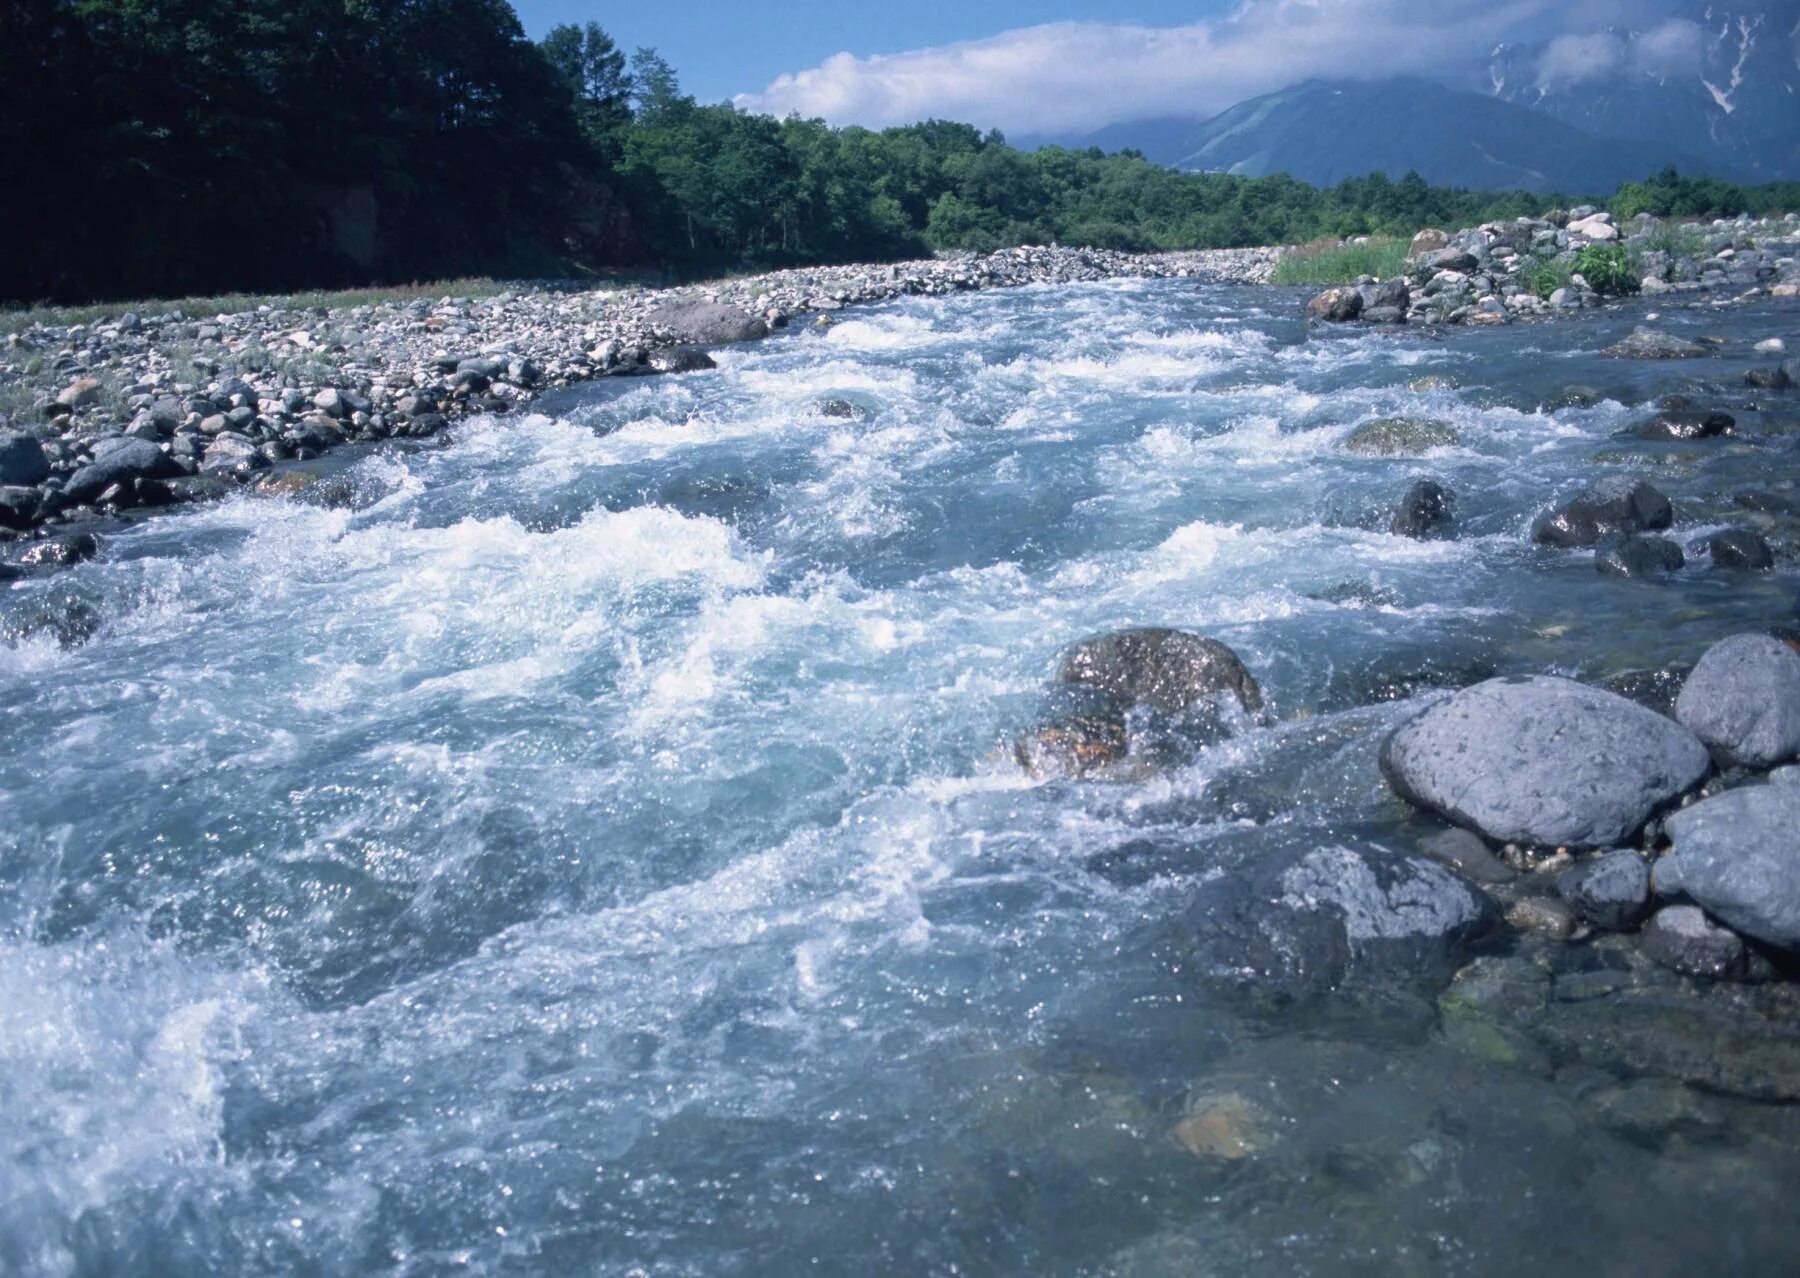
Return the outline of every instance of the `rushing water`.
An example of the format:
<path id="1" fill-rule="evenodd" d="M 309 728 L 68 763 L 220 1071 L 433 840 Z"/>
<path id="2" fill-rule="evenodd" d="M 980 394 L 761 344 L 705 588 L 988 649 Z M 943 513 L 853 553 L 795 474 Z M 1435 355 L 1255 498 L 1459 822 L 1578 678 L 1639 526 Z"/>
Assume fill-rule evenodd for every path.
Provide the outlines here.
<path id="1" fill-rule="evenodd" d="M 1618 443 L 1645 398 L 1743 365 L 1625 365 L 1593 356 L 1637 314 L 1483 332 L 1304 331 L 1292 294 L 1161 282 L 1008 292 L 883 307 L 722 355 L 718 372 L 583 388 L 529 415 L 461 424 L 450 444 L 360 454 L 350 508 L 250 497 L 132 526 L 93 563 L 7 591 L 8 614 L 84 599 L 104 621 L 83 647 L 32 637 L 0 655 L 0 1273 L 1120 1273 L 1775 1272 L 1800 1248 L 1800 1126 L 1786 1109 L 1715 1097 L 1699 1130 L 1646 1141 L 1596 1119 L 1590 1077 L 1471 1054 L 1440 1029 L 1431 992 L 1274 1010 L 1207 987 L 1185 965 L 1180 913 L 1196 882 L 1281 834 L 1425 828 L 1382 787 L 1373 758 L 1398 685 L 1546 668 L 1589 677 L 1695 656 L 1712 638 L 1792 612 L 1791 577 L 1728 577 L 1696 563 L 1667 586 L 1599 577 L 1587 556 L 1528 547 L 1530 515 L 1630 452 L 1678 502 L 1683 536 L 1725 523 L 1728 491 L 1792 464 L 1782 435 L 1704 446 Z M 1040 714 L 1059 650 L 1095 631 L 1174 624 L 1227 640 L 1262 681 L 1277 722 L 1145 781 L 1032 782 L 1008 761 L 1005 743 Z M 1464 442 L 1423 459 L 1359 459 L 1339 447 L 1355 422 L 1401 412 L 1449 420 Z M 1420 472 L 1460 494 L 1460 538 L 1417 543 L 1380 532 L 1379 512 Z M 1254 1119 L 1227 1155 L 1171 1134 L 1206 1095 Z M 1681 333 L 1767 333 L 1775 311 L 1672 315 Z M 1571 382 L 1604 392 L 1592 407 L 1546 409 Z"/>

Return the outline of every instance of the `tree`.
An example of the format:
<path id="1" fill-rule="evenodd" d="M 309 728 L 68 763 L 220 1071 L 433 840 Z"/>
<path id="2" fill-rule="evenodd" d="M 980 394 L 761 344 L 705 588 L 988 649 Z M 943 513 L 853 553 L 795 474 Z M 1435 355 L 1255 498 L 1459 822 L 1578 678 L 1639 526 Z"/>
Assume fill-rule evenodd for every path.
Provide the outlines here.
<path id="1" fill-rule="evenodd" d="M 622 155 L 624 133 L 632 122 L 633 77 L 628 73 L 625 55 L 598 23 L 590 21 L 583 28 L 567 23 L 552 28 L 540 45 L 545 57 L 574 100 L 577 118 L 583 133 L 610 169 Z"/>
<path id="2" fill-rule="evenodd" d="M 637 117 L 648 127 L 657 127 L 673 123 L 693 101 L 681 94 L 678 78 L 673 68 L 653 47 L 639 47 L 631 57 L 631 78 Z"/>

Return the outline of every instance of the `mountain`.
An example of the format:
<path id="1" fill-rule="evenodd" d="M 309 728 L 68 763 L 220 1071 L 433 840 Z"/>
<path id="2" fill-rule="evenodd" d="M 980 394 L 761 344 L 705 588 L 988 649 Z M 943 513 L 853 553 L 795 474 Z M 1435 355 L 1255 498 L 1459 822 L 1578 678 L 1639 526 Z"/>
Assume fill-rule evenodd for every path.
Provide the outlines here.
<path id="1" fill-rule="evenodd" d="M 1800 0 L 1770 0 L 1750 6 L 1692 0 L 1640 28 L 1612 27 L 1544 43 L 1500 45 L 1489 60 L 1488 76 L 1494 98 L 1542 111 L 1571 126 L 1597 135 L 1662 139 L 1678 149 L 1710 158 L 1714 165 L 1752 182 L 1800 177 Z"/>
<path id="2" fill-rule="evenodd" d="M 1692 154 L 1659 141 L 1603 139 L 1541 111 L 1490 95 L 1461 91 L 1424 79 L 1394 78 L 1373 82 L 1311 81 L 1243 102 L 1212 119 L 1179 131 L 1163 120 L 1139 142 L 1128 125 L 1106 131 L 1115 146 L 1134 145 L 1153 160 L 1185 170 L 1226 172 L 1257 177 L 1281 171 L 1318 186 L 1378 171 L 1398 179 L 1411 169 L 1436 185 L 1602 195 L 1673 163 L 1687 173 L 1717 169 Z"/>

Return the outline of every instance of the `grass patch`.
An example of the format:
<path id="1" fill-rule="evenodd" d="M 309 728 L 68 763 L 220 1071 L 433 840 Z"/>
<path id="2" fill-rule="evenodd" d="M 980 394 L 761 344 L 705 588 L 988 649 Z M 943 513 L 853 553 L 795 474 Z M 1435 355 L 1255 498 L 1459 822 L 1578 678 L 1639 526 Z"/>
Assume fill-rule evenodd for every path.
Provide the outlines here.
<path id="1" fill-rule="evenodd" d="M 1677 259 L 1685 257 L 1702 258 L 1710 256 L 1710 244 L 1712 236 L 1707 229 L 1698 225 L 1664 220 L 1648 228 L 1639 247 L 1644 252 L 1664 252 Z"/>
<path id="2" fill-rule="evenodd" d="M 38 325 L 67 326 L 111 321 L 131 311 L 143 316 L 166 314 L 177 310 L 192 320 L 256 310 L 265 305 L 278 310 L 326 310 L 445 297 L 480 299 L 525 287 L 543 287 L 482 278 L 465 278 L 453 280 L 357 289 L 267 295 L 242 294 L 60 306 L 49 305 L 0 310 L 0 333 L 17 332 Z"/>
<path id="3" fill-rule="evenodd" d="M 1364 275 L 1385 279 L 1400 275 L 1410 241 L 1398 238 L 1373 237 L 1361 243 L 1347 244 L 1332 240 L 1320 241 L 1284 252 L 1275 265 L 1273 283 L 1285 285 L 1324 285 L 1347 284 Z"/>

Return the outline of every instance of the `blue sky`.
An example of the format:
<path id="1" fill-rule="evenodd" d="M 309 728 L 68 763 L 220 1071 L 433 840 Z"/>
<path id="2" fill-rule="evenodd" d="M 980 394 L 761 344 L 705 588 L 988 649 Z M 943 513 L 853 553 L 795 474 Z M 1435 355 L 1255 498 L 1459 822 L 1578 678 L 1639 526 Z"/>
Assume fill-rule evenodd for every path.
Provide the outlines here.
<path id="1" fill-rule="evenodd" d="M 540 37 L 555 23 L 597 21 L 626 49 L 652 45 L 675 67 L 686 90 L 706 102 L 731 100 L 748 109 L 881 127 L 935 116 L 1004 129 L 1009 135 L 1082 133 L 1114 123 L 1163 116 L 1207 117 L 1244 100 L 1311 78 L 1422 74 L 1485 89 L 1485 63 L 1500 42 L 1528 42 L 1542 51 L 1535 72 L 1539 83 L 1576 83 L 1609 68 L 1632 67 L 1657 75 L 1679 74 L 1711 36 L 1696 22 L 1701 0 L 1125 0 L 1126 7 L 1095 0 L 787 0 L 778 5 L 732 0 L 690 0 L 679 8 L 644 5 L 605 7 L 578 0 L 513 0 L 531 36 Z"/>
<path id="2" fill-rule="evenodd" d="M 836 53 L 887 54 L 992 36 L 1005 30 L 1064 20 L 1085 20 L 1162 26 L 1193 22 L 1224 9 L 1229 0 L 1136 0 L 1120 6 L 1089 0 L 895 0 L 891 3 L 871 3 L 866 0 L 784 0 L 780 5 L 729 0 L 690 0 L 681 6 L 596 4 L 588 0 L 514 0 L 514 6 L 534 40 L 559 23 L 597 21 L 627 50 L 646 44 L 656 48 L 677 68 L 686 90 L 707 102 L 760 91 L 781 74 L 814 67 Z"/>

